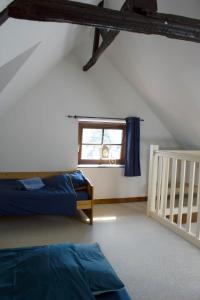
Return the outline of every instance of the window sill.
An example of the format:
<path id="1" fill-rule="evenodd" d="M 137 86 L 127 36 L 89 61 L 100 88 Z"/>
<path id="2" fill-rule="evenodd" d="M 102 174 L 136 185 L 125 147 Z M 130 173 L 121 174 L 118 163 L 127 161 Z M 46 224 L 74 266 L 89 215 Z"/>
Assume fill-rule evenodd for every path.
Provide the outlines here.
<path id="1" fill-rule="evenodd" d="M 77 168 L 124 168 L 124 165 L 116 165 L 104 164 L 98 165 L 100 164 L 81 164 L 77 166 L 79 167 Z"/>

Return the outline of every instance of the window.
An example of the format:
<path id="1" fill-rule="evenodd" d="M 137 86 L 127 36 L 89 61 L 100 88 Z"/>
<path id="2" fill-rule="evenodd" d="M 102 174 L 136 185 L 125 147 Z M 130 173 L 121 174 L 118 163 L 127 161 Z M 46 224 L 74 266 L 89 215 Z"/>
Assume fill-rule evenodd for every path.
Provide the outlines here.
<path id="1" fill-rule="evenodd" d="M 79 164 L 96 164 L 122 165 L 124 164 L 125 132 L 125 124 L 113 123 L 101 123 L 83 122 L 79 122 L 79 152 L 78 156 Z"/>

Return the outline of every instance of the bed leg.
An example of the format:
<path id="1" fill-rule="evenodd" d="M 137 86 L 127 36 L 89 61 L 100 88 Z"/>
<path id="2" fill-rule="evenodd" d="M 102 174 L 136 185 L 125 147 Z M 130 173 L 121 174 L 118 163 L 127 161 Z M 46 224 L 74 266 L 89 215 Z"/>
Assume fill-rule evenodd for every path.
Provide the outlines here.
<path id="1" fill-rule="evenodd" d="M 85 214 L 89 219 L 90 226 L 91 225 L 93 225 L 93 209 L 87 209 L 83 211 Z"/>

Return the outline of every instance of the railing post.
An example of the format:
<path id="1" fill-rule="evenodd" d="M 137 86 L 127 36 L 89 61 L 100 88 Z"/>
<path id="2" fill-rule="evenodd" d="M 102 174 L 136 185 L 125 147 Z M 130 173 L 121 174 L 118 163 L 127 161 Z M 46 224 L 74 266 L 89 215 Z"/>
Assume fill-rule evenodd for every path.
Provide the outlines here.
<path id="1" fill-rule="evenodd" d="M 158 161 L 158 157 L 159 156 L 155 155 L 155 151 L 157 151 L 159 150 L 159 146 L 157 145 L 151 145 L 150 148 L 150 153 L 149 170 L 148 189 L 148 196 L 147 209 L 147 213 L 148 217 L 150 215 L 150 211 L 154 211 L 155 210 L 156 192 L 157 177 Z"/>

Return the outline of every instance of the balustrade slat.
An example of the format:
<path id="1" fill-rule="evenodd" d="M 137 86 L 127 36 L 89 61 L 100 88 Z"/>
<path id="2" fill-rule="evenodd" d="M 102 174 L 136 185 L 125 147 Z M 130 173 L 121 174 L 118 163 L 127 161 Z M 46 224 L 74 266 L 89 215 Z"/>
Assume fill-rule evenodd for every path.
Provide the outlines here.
<path id="1" fill-rule="evenodd" d="M 184 200 L 185 184 L 186 165 L 186 160 L 182 160 L 181 162 L 181 166 L 180 183 L 180 189 L 179 200 L 178 217 L 178 225 L 181 229 L 182 223 L 182 213 Z"/>
<path id="2" fill-rule="evenodd" d="M 187 232 L 190 233 L 191 231 L 192 211 L 193 213 L 193 200 L 194 190 L 195 172 L 195 167 L 196 163 L 192 161 L 191 163 L 190 161 L 190 167 L 189 184 L 188 202 L 187 225 L 186 226 L 186 228 Z"/>
<path id="3" fill-rule="evenodd" d="M 170 162 L 169 158 L 165 158 L 165 167 L 163 171 L 164 171 L 163 178 L 164 182 L 163 180 L 163 198 L 162 215 L 164 217 L 166 217 L 166 207 L 167 203 L 168 189 L 169 173 L 169 162 Z"/>
<path id="4" fill-rule="evenodd" d="M 161 191 L 162 175 L 162 170 L 163 172 L 162 163 L 163 161 L 161 157 L 159 157 L 158 164 L 158 170 L 157 185 L 157 194 L 156 209 L 157 214 L 159 214 L 160 207 L 161 195 Z"/>
<path id="5" fill-rule="evenodd" d="M 161 192 L 160 208 L 161 214 L 164 218 L 165 216 L 165 212 L 166 206 L 165 208 L 166 202 L 166 197 L 167 181 L 168 164 L 168 158 L 164 157 L 163 160 L 163 170 L 162 175 Z"/>
<path id="6" fill-rule="evenodd" d="M 173 222 L 174 218 L 174 212 L 173 214 L 175 202 L 176 188 L 177 169 L 177 159 L 173 159 L 172 162 L 172 166 L 171 183 L 170 200 L 170 222 Z"/>

